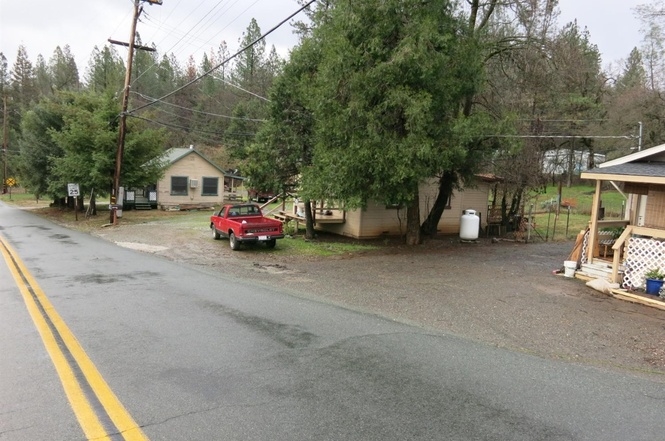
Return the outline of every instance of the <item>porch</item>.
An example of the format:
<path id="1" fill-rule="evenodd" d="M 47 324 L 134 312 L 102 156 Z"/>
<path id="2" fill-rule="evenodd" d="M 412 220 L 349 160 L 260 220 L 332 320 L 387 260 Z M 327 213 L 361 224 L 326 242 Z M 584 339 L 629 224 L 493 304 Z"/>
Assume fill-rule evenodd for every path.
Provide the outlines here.
<path id="1" fill-rule="evenodd" d="M 648 295 L 644 292 L 647 271 L 654 269 L 665 269 L 665 144 L 600 164 L 598 168 L 582 173 L 582 178 L 595 180 L 596 184 L 589 227 L 585 235 L 576 273 L 576 277 L 585 278 L 591 277 L 602 278 L 619 285 L 618 289 L 612 289 L 612 296 L 665 309 L 665 300 L 663 290 L 657 295 Z M 608 183 L 621 192 L 626 199 L 626 209 L 624 219 L 619 221 L 605 221 L 601 219 L 602 186 Z M 607 232 L 616 233 L 608 237 Z"/>
<path id="2" fill-rule="evenodd" d="M 297 197 L 291 194 L 282 194 L 274 197 L 261 205 L 264 215 L 272 217 L 281 221 L 286 225 L 293 223 L 295 224 L 295 230 L 297 231 L 301 223 L 305 223 L 304 203 L 298 201 Z M 343 207 L 338 207 L 326 201 L 311 201 L 311 210 L 315 227 L 324 224 L 342 224 L 346 222 L 346 211 Z M 269 210 L 265 208 L 281 198 L 282 202 L 281 204 Z M 287 204 L 286 201 L 289 197 L 294 199 L 293 204 Z"/>
<path id="3" fill-rule="evenodd" d="M 655 267 L 663 268 L 665 263 L 665 231 L 657 229 L 627 225 L 620 237 L 611 245 L 611 258 L 601 255 L 589 260 L 587 252 L 589 248 L 588 244 L 589 230 L 585 235 L 585 242 L 579 268 L 575 273 L 576 278 L 587 281 L 599 278 L 605 279 L 612 283 L 618 283 L 620 287 L 611 289 L 610 295 L 616 298 L 665 310 L 665 299 L 662 292 L 660 297 L 646 294 L 644 290 L 645 284 L 645 273 Z"/>

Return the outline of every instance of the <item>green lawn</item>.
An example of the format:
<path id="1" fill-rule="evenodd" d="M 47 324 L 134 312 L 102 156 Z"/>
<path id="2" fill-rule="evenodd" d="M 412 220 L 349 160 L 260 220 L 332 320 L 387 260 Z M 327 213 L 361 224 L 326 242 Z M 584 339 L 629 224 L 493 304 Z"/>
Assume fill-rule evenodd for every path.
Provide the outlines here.
<path id="1" fill-rule="evenodd" d="M 544 193 L 532 193 L 529 198 L 527 208 L 531 207 L 535 216 L 535 226 L 537 233 L 534 239 L 563 240 L 575 238 L 578 232 L 586 228 L 590 220 L 591 209 L 595 188 L 590 186 L 579 185 L 568 188 L 563 186 L 561 194 L 561 199 L 564 205 L 569 205 L 570 209 L 563 206 L 559 208 L 558 217 L 556 203 L 559 189 L 555 186 L 548 187 Z M 621 219 L 624 212 L 625 199 L 615 188 L 604 188 L 601 193 L 602 205 L 605 210 L 605 219 Z"/>
<path id="2" fill-rule="evenodd" d="M 24 206 L 37 205 L 37 202 L 33 194 L 27 193 L 21 189 L 13 189 L 12 191 L 4 194 L 0 194 L 0 200 L 4 202 L 11 203 L 18 205 Z M 49 199 L 43 200 L 42 198 L 39 202 L 39 205 L 48 205 Z"/>

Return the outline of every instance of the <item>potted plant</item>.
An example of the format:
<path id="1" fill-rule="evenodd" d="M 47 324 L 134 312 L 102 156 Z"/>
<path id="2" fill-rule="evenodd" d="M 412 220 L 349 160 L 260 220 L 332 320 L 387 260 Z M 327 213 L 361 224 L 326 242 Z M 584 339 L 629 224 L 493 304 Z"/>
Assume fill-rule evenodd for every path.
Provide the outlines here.
<path id="1" fill-rule="evenodd" d="M 660 290 L 662 287 L 665 277 L 665 273 L 659 268 L 652 268 L 645 273 L 646 285 L 646 294 L 659 295 Z"/>

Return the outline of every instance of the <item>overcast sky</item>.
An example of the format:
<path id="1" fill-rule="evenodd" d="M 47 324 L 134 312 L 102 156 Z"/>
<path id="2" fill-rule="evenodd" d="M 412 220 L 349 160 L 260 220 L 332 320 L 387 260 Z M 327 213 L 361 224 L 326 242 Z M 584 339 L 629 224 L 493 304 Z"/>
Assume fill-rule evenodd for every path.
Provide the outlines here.
<path id="1" fill-rule="evenodd" d="M 129 37 L 133 0 L 35 0 L 25 1 L 0 0 L 0 50 L 7 58 L 10 70 L 15 60 L 18 47 L 22 43 L 26 48 L 30 59 L 34 64 L 39 53 L 48 61 L 56 47 L 69 45 L 83 76 L 94 46 L 103 47 L 109 38 L 126 42 Z M 164 0 L 161 6 L 144 4 L 145 12 L 137 28 L 145 45 L 156 44 L 160 55 L 174 53 L 183 65 L 191 54 L 198 64 L 202 53 L 217 47 L 223 39 L 233 53 L 239 48 L 238 41 L 252 18 L 256 19 L 262 31 L 266 32 L 300 7 L 296 0 Z M 626 58 L 633 47 L 640 46 L 639 24 L 632 8 L 649 0 L 560 0 L 561 24 L 577 19 L 581 27 L 588 27 L 592 42 L 598 45 L 603 57 L 603 65 Z M 288 54 L 288 50 L 296 41 L 290 26 L 284 26 L 267 38 L 268 48 L 273 44 L 284 57 Z M 119 53 L 126 59 L 126 48 L 118 47 Z"/>

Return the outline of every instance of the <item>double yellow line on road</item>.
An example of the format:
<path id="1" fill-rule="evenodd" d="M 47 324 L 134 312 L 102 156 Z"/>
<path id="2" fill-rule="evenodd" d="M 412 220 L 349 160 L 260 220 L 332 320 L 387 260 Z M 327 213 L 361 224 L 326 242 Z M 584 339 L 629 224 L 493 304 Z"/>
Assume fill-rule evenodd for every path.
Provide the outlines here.
<path id="1" fill-rule="evenodd" d="M 40 334 L 46 348 L 53 362 L 71 406 L 87 439 L 105 440 L 122 436 L 125 440 L 140 441 L 148 439 L 115 395 L 37 283 L 8 242 L 0 234 L 0 250 L 24 299 L 27 308 Z"/>

